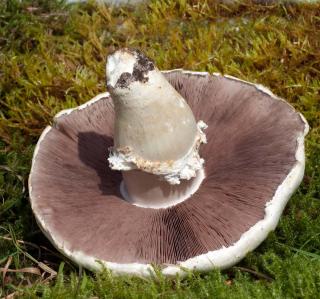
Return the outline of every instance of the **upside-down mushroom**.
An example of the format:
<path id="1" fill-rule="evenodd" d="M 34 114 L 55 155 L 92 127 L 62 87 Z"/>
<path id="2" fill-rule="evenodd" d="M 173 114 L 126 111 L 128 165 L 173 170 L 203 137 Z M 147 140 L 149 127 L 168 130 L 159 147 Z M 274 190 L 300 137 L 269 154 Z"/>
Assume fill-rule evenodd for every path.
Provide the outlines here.
<path id="1" fill-rule="evenodd" d="M 257 247 L 275 227 L 288 200 L 301 181 L 304 173 L 304 137 L 308 131 L 308 125 L 302 115 L 294 110 L 288 103 L 272 94 L 268 89 L 228 76 L 179 70 L 160 72 L 149 58 L 137 50 L 122 49 L 108 57 L 107 72 L 108 93 L 101 94 L 85 104 L 74 109 L 62 111 L 55 117 L 53 126 L 45 129 L 39 140 L 34 153 L 29 181 L 29 189 L 32 208 L 39 226 L 56 248 L 76 263 L 93 270 L 99 270 L 103 264 L 114 272 L 147 276 L 154 271 L 151 264 L 160 264 L 164 275 L 184 274 L 186 269 L 204 271 L 232 266 Z"/>

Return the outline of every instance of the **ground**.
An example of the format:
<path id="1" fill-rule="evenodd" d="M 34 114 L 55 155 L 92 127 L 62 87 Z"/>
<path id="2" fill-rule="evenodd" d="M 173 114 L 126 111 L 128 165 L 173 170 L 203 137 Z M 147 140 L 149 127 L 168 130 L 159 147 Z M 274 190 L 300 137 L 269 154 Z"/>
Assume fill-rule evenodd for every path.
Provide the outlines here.
<path id="1" fill-rule="evenodd" d="M 135 8 L 110 8 L 104 5 L 88 4 L 66 6 L 60 1 L 31 0 L 26 1 L 8 0 L 0 2 L 0 250 L 0 269 L 2 276 L 0 297 L 39 298 L 241 298 L 319 298 L 320 288 L 320 114 L 320 4 L 283 5 L 279 4 L 260 5 L 247 2 L 226 5 L 216 4 L 212 1 L 153 1 Z M 117 48 L 125 46 L 141 49 L 156 62 L 160 69 L 182 68 L 197 71 L 221 72 L 267 86 L 276 94 L 284 98 L 306 116 L 311 128 L 306 140 L 306 172 L 303 182 L 288 204 L 277 228 L 259 248 L 250 254 L 238 265 L 222 272 L 217 270 L 204 274 L 190 273 L 186 279 L 166 279 L 159 274 L 153 279 L 114 277 L 107 270 L 100 274 L 93 274 L 72 264 L 57 252 L 44 237 L 33 218 L 29 203 L 27 182 L 33 150 L 41 132 L 59 110 L 79 105 L 106 89 L 104 72 L 106 55 Z"/>

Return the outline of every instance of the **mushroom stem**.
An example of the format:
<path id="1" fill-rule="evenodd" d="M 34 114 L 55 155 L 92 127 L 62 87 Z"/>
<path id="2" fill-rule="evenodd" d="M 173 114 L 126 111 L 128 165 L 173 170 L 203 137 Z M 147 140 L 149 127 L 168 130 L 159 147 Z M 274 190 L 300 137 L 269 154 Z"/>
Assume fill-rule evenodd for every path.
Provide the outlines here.
<path id="1" fill-rule="evenodd" d="M 115 112 L 114 145 L 110 150 L 109 163 L 111 168 L 123 171 L 124 185 L 122 189 L 125 198 L 137 205 L 148 203 L 153 197 L 155 206 L 165 203 L 180 201 L 190 194 L 195 192 L 195 187 L 198 188 L 204 176 L 202 168 L 204 160 L 200 158 L 198 151 L 201 143 L 206 143 L 206 138 L 202 130 L 207 127 L 201 120 L 197 123 L 190 108 L 184 99 L 169 83 L 151 60 L 137 50 L 121 49 L 108 57 L 106 72 L 107 72 L 107 85 L 114 103 Z M 181 184 L 181 180 L 188 180 Z"/>
<path id="2" fill-rule="evenodd" d="M 184 201 L 197 191 L 200 186 L 202 181 L 204 178 L 204 169 L 197 170 L 197 175 L 189 180 L 183 180 L 180 184 L 176 185 L 169 184 L 167 181 L 160 181 L 155 175 L 137 170 L 127 171 L 122 172 L 123 178 L 120 188 L 121 194 L 126 201 L 138 206 L 146 208 L 166 208 L 177 204 Z"/>

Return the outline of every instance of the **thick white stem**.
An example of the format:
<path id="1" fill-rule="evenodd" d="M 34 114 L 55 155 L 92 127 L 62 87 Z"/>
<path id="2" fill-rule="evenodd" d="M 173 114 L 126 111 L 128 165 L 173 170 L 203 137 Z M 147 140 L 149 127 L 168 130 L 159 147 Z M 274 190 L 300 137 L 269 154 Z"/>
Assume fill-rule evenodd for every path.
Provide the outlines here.
<path id="1" fill-rule="evenodd" d="M 108 87 L 114 103 L 115 111 L 114 146 L 110 150 L 109 163 L 111 168 L 123 171 L 126 188 L 132 200 L 137 201 L 138 192 L 143 199 L 147 193 L 152 197 L 148 189 L 157 190 L 154 194 L 157 201 L 168 200 L 175 195 L 165 198 L 163 194 L 186 194 L 191 190 L 194 183 L 199 181 L 199 174 L 204 162 L 200 157 L 198 152 L 201 143 L 206 143 L 206 138 L 202 130 L 207 126 L 201 121 L 197 124 L 190 107 L 177 91 L 170 85 L 161 72 L 157 69 L 152 61 L 138 51 L 123 49 L 108 57 L 107 70 Z M 188 180 L 195 178 L 192 183 L 183 183 L 184 187 L 170 188 L 168 184 L 175 185 L 181 184 L 181 180 Z M 141 178 L 143 178 L 141 186 L 133 187 Z M 162 195 L 161 190 L 166 190 Z M 143 188 L 147 189 L 142 192 Z"/>

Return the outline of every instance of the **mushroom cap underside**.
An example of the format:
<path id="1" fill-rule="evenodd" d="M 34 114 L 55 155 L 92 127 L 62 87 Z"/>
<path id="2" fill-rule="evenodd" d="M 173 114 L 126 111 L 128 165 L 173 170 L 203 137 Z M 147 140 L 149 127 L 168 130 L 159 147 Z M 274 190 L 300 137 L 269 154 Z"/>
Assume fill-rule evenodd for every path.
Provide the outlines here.
<path id="1" fill-rule="evenodd" d="M 250 251 L 257 247 L 275 227 L 282 211 L 289 198 L 301 181 L 304 170 L 304 148 L 303 139 L 308 130 L 308 126 L 303 117 L 284 101 L 276 97 L 267 89 L 231 77 L 175 70 L 164 73 L 168 80 L 187 101 L 197 120 L 201 119 L 209 125 L 206 131 L 207 143 L 201 147 L 200 154 L 204 159 L 206 177 L 197 192 L 180 204 L 164 209 L 152 209 L 137 207 L 123 200 L 118 189 L 122 178 L 121 173 L 110 169 L 107 163 L 108 147 L 113 146 L 113 133 L 114 113 L 111 99 L 108 93 L 102 94 L 80 107 L 59 113 L 55 118 L 54 125 L 43 132 L 35 150 L 29 182 L 32 209 L 41 228 L 57 249 L 77 263 L 91 269 L 99 269 L 102 263 L 117 273 L 129 273 L 149 276 L 152 263 L 163 265 L 163 273 L 168 275 L 183 271 L 181 267 L 189 269 L 208 270 L 215 267 L 224 268 L 236 263 Z"/>

